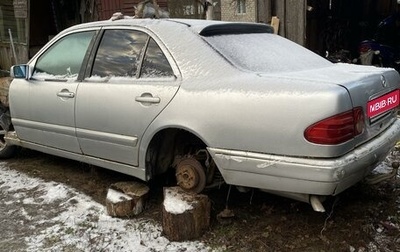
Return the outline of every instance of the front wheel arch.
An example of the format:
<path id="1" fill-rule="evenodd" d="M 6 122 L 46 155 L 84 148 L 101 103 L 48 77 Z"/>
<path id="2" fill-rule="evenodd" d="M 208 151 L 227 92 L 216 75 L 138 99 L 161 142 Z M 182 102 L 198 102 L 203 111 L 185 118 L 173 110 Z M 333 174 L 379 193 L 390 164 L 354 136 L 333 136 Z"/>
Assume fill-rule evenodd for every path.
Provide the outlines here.
<path id="1" fill-rule="evenodd" d="M 12 145 L 6 142 L 5 137 L 6 133 L 13 128 L 11 122 L 11 120 L 9 116 L 8 111 L 2 111 L 0 118 L 0 159 L 8 159 L 12 157 L 16 154 L 18 150 L 18 146 Z"/>

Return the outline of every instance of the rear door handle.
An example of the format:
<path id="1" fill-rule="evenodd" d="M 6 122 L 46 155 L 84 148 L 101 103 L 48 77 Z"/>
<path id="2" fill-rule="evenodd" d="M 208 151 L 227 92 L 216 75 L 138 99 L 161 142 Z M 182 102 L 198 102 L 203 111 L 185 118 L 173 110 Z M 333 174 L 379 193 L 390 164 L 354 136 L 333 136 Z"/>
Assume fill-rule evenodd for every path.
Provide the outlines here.
<path id="1" fill-rule="evenodd" d="M 58 97 L 67 98 L 74 98 L 75 94 L 75 93 L 68 91 L 70 90 L 64 89 L 59 92 L 57 94 Z"/>
<path id="2" fill-rule="evenodd" d="M 140 96 L 135 97 L 135 101 L 146 104 L 156 104 L 160 103 L 161 99 L 158 97 L 153 97 L 153 95 L 149 93 L 144 93 Z"/>

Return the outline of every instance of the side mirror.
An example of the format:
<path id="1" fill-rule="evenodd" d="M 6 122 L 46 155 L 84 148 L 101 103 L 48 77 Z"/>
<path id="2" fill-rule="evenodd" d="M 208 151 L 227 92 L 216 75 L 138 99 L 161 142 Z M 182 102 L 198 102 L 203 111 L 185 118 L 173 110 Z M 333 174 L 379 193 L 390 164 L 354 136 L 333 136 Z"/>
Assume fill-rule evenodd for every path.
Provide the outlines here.
<path id="1" fill-rule="evenodd" d="M 16 65 L 11 67 L 10 73 L 10 77 L 15 78 L 21 78 L 28 79 L 29 66 L 25 64 L 21 64 L 23 65 Z"/>

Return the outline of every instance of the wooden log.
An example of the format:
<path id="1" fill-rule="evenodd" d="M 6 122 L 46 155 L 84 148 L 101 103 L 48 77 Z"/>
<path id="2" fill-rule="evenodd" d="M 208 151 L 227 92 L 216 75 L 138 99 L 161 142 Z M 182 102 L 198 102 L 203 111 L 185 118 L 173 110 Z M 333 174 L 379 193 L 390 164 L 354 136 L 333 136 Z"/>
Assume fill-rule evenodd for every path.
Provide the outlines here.
<path id="1" fill-rule="evenodd" d="M 132 182 L 118 182 L 111 185 L 109 189 L 107 194 L 106 205 L 107 211 L 110 216 L 119 217 L 131 217 L 140 213 L 144 210 L 145 203 L 149 190 L 147 186 L 141 183 L 130 181 Z"/>
<path id="2" fill-rule="evenodd" d="M 210 216 L 211 204 L 208 198 L 208 196 L 199 194 L 192 194 L 185 191 L 179 187 L 171 187 L 169 188 L 164 188 L 164 197 L 163 208 L 162 225 L 165 236 L 171 241 L 182 241 L 195 239 L 200 237 L 210 226 Z"/>

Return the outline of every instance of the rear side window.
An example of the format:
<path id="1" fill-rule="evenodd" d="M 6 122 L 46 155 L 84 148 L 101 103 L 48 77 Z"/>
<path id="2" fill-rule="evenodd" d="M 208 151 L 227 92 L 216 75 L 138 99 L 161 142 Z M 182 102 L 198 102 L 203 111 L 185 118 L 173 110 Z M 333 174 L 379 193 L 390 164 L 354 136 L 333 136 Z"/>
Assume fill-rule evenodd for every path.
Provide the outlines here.
<path id="1" fill-rule="evenodd" d="M 42 79 L 77 79 L 80 70 L 82 66 L 82 63 L 92 39 L 95 34 L 95 31 L 89 31 L 87 32 L 81 32 L 68 35 L 62 38 L 54 44 L 44 53 L 38 58 L 34 71 L 33 78 Z"/>
<path id="2" fill-rule="evenodd" d="M 173 76 L 173 72 L 171 67 L 166 57 L 163 53 L 160 48 L 153 39 L 150 39 L 146 52 L 143 63 L 142 67 L 141 78 L 158 78 L 169 77 Z"/>
<path id="3" fill-rule="evenodd" d="M 125 30 L 106 30 L 100 43 L 94 63 L 91 76 L 108 77 L 135 77 L 140 65 L 140 58 L 148 37 L 145 33 L 139 31 Z"/>
<path id="4" fill-rule="evenodd" d="M 226 35 L 203 37 L 207 41 L 233 64 L 243 69 L 255 72 L 268 73 L 285 72 L 306 70 L 312 68 L 320 68 L 330 66 L 332 63 L 303 47 L 293 42 L 274 34 L 262 33 L 255 33 L 251 34 L 246 34 Z"/>

